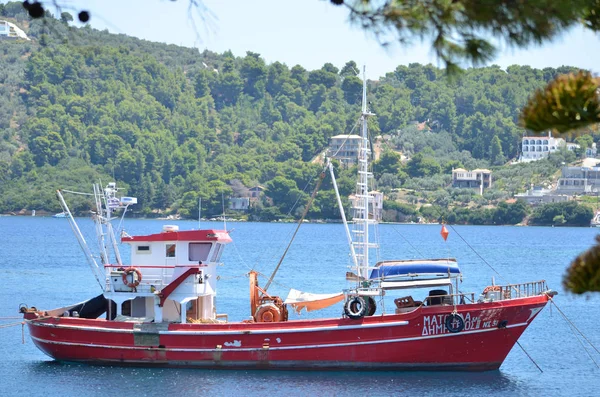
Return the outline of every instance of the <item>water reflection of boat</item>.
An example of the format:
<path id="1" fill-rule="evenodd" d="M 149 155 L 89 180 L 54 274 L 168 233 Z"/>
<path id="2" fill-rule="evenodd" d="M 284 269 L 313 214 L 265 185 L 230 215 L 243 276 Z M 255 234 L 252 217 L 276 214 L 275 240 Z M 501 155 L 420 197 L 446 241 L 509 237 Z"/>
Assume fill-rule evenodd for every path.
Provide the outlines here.
<path id="1" fill-rule="evenodd" d="M 102 294 L 85 302 L 49 311 L 21 307 L 31 335 L 37 347 L 54 359 L 99 364 L 264 369 L 354 369 L 489 370 L 498 368 L 522 334 L 555 293 L 542 281 L 519 284 L 485 286 L 480 293 L 459 291 L 462 273 L 455 259 L 449 258 L 369 262 L 376 256 L 369 253 L 377 246 L 369 238 L 376 220 L 373 215 L 374 199 L 370 192 L 369 147 L 367 119 L 366 89 L 363 85 L 362 129 L 354 209 L 354 229 L 350 231 L 343 211 L 341 197 L 337 197 L 355 271 L 345 274 L 351 288 L 334 294 L 313 294 L 292 290 L 285 301 L 267 292 L 275 274 L 260 288 L 255 271 L 250 272 L 250 318 L 243 321 L 229 321 L 227 314 L 218 314 L 215 300 L 220 258 L 226 245 L 232 241 L 227 230 L 198 230 L 180 231 L 176 225 L 166 225 L 160 233 L 138 236 L 121 233 L 121 242 L 131 246 L 129 265 L 121 259 L 111 222 L 113 211 L 125 210 L 135 199 L 117 199 L 114 182 L 103 189 L 95 184 L 94 193 L 98 208 L 93 217 L 97 225 L 101 264 L 96 263 L 80 234 L 80 242 L 102 289 Z M 343 314 L 332 318 L 289 319 L 288 305 L 297 310 L 318 310 L 343 301 Z M 80 231 L 59 194 L 73 230 Z M 332 165 L 328 161 L 326 169 L 334 176 Z M 304 277 L 322 277 L 316 273 L 300 275 Z M 445 226 L 441 234 L 447 238 Z M 338 193 L 334 177 L 332 183 Z"/>

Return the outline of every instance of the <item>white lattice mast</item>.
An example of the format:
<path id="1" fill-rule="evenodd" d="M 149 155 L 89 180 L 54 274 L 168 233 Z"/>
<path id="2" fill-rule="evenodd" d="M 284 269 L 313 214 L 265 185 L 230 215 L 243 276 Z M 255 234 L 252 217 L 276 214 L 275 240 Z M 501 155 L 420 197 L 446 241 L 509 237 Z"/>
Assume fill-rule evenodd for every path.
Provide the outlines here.
<path id="1" fill-rule="evenodd" d="M 375 114 L 368 112 L 367 105 L 366 76 L 366 68 L 363 66 L 363 89 L 362 102 L 361 125 L 361 145 L 358 156 L 358 180 L 356 189 L 354 213 L 354 244 L 358 265 L 357 274 L 366 279 L 368 278 L 369 262 L 369 249 L 378 246 L 369 242 L 369 205 L 372 199 L 369 193 L 369 182 L 372 178 L 372 174 L 369 170 L 369 162 L 371 151 L 369 146 L 368 131 L 368 117 Z"/>

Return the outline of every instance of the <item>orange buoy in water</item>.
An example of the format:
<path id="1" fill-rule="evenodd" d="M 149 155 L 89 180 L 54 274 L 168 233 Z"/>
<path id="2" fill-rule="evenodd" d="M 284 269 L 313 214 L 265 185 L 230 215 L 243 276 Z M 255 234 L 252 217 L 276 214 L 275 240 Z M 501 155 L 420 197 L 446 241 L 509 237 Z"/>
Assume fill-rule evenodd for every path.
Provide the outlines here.
<path id="1" fill-rule="evenodd" d="M 442 228 L 440 233 L 445 241 L 446 241 L 449 235 L 449 233 L 447 229 L 444 224 L 442 224 Z"/>

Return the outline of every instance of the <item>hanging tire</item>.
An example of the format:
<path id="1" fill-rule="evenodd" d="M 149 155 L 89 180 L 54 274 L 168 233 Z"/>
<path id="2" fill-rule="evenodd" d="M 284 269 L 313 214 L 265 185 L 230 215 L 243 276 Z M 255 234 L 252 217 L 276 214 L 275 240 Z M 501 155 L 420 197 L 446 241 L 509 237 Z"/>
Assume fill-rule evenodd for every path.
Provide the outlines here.
<path id="1" fill-rule="evenodd" d="M 367 303 L 368 309 L 366 315 L 367 316 L 372 316 L 375 314 L 377 307 L 376 302 L 374 298 L 369 296 L 367 299 Z"/>
<path id="2" fill-rule="evenodd" d="M 359 319 L 365 316 L 367 309 L 367 305 L 363 297 L 357 296 L 350 299 L 345 303 L 344 308 L 344 312 L 346 316 L 352 319 Z"/>
<path id="3" fill-rule="evenodd" d="M 463 318 L 460 314 L 456 313 L 452 313 L 447 316 L 445 322 L 446 329 L 451 333 L 457 333 L 463 330 L 465 326 L 465 323 Z"/>

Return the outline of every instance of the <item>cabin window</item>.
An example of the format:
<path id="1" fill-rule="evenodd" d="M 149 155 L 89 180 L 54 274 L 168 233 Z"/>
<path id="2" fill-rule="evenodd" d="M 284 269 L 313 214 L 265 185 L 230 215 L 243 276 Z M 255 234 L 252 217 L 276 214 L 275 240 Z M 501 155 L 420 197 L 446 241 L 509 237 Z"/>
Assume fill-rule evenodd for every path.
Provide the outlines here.
<path id="1" fill-rule="evenodd" d="M 151 252 L 150 246 L 144 245 L 146 246 L 136 246 L 136 253 L 139 254 L 150 254 Z"/>
<path id="2" fill-rule="evenodd" d="M 215 250 L 211 261 L 214 262 L 216 262 L 220 260 L 220 257 L 223 250 L 224 245 L 222 244 L 217 244 L 217 246 Z"/>
<path id="3" fill-rule="evenodd" d="M 174 244 L 166 244 L 166 257 L 169 258 L 173 258 L 175 257 L 176 249 L 175 251 L 176 245 Z"/>
<path id="4" fill-rule="evenodd" d="M 212 243 L 200 243 L 194 242 L 196 243 L 189 243 L 189 261 L 197 262 L 200 261 L 206 261 L 208 258 L 210 250 L 212 246 Z"/>

